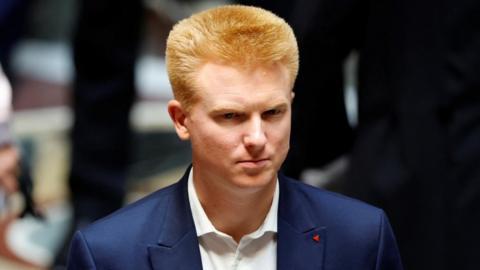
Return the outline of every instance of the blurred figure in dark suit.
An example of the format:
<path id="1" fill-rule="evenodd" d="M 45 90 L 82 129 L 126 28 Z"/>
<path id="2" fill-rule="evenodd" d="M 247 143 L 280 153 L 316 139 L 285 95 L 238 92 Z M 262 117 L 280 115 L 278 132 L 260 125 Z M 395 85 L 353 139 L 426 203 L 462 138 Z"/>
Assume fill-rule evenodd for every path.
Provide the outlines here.
<path id="1" fill-rule="evenodd" d="M 347 180 L 342 191 L 380 206 L 389 214 L 395 230 L 406 269 L 480 269 L 476 257 L 480 252 L 480 162 L 480 29 L 480 2 L 472 0 L 423 1 L 395 0 L 388 1 L 332 0 L 306 1 L 259 1 L 241 1 L 270 8 L 288 19 L 297 33 L 300 45 L 311 49 L 301 48 L 301 74 L 310 74 L 310 79 L 297 79 L 295 105 L 301 110 L 294 119 L 293 148 L 298 151 L 286 168 L 287 174 L 296 174 L 313 165 L 295 157 L 317 157 L 317 164 L 322 165 L 349 148 L 352 142 L 349 138 L 354 135 Z M 348 128 L 342 105 L 342 63 L 347 54 L 356 47 L 359 53 L 358 94 L 359 98 L 358 125 L 353 134 Z M 332 125 L 304 127 L 303 121 L 327 122 L 323 118 L 329 118 Z"/>
<path id="2" fill-rule="evenodd" d="M 15 44 L 22 35 L 24 33 L 26 21 L 25 19 L 29 9 L 30 0 L 2 0 L 0 3 L 0 63 L 2 63 L 3 69 L 3 73 L 11 80 L 13 79 L 10 64 L 10 58 L 12 50 Z"/>
<path id="3" fill-rule="evenodd" d="M 139 44 L 142 12 L 142 1 L 130 0 L 120 2 L 110 1 L 81 0 L 78 7 L 79 11 L 77 24 L 73 41 L 74 63 L 76 71 L 73 86 L 73 102 L 74 122 L 71 134 L 71 167 L 69 179 L 74 214 L 73 219 L 72 232 L 109 213 L 122 206 L 125 193 L 125 186 L 131 139 L 131 130 L 129 124 L 129 113 L 135 99 L 134 78 L 134 66 Z M 56 260 L 55 265 L 65 265 L 70 235 Z"/>
<path id="4" fill-rule="evenodd" d="M 119 4 L 115 1 L 101 1 L 81 0 L 79 8 L 79 18 L 74 39 L 74 61 L 76 72 L 74 83 L 73 109 L 75 118 L 72 134 L 72 166 L 70 176 L 70 182 L 76 218 L 88 217 L 88 222 L 101 217 L 122 206 L 128 153 L 130 143 L 129 112 L 135 98 L 134 81 L 134 65 L 136 57 L 140 30 L 141 1 L 125 1 Z"/>
<path id="5" fill-rule="evenodd" d="M 305 168 L 321 168 L 336 159 L 351 149 L 351 143 L 353 139 L 353 132 L 347 120 L 347 115 L 343 105 L 343 61 L 351 49 L 357 45 L 359 32 L 356 28 L 350 28 L 344 23 L 339 25 L 335 22 L 347 16 L 354 16 L 346 11 L 341 14 L 330 14 L 328 18 L 323 15 L 324 1 L 301 0 L 297 1 L 285 0 L 242 0 L 241 3 L 264 7 L 273 11 L 277 14 L 286 19 L 295 31 L 301 51 L 300 60 L 300 72 L 294 88 L 300 93 L 295 98 L 293 105 L 292 126 L 292 142 L 291 149 L 283 168 L 285 173 L 298 179 Z M 332 2 L 331 6 L 344 4 Z M 319 124 L 312 126 L 312 119 Z"/>

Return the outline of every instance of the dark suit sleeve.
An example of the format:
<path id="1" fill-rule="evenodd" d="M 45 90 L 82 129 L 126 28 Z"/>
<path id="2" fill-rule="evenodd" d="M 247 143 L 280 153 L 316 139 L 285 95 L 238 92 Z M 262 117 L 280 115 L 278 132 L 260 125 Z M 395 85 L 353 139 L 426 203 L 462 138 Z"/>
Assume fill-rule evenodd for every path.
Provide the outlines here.
<path id="1" fill-rule="evenodd" d="M 376 264 L 376 270 L 402 270 L 403 268 L 399 252 L 393 232 L 387 217 L 382 211 L 382 214 L 380 227 L 378 248 Z"/>
<path id="2" fill-rule="evenodd" d="M 69 270 L 90 270 L 97 269 L 88 245 L 84 238 L 83 234 L 79 230 L 74 236 L 71 244 L 67 268 Z"/>

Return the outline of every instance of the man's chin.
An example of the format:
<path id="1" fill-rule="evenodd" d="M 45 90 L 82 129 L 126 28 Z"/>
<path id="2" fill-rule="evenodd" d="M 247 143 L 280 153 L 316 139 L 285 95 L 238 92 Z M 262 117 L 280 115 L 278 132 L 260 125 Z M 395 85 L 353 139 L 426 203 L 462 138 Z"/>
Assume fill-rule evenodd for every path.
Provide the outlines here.
<path id="1" fill-rule="evenodd" d="M 253 173 L 251 171 L 245 172 L 234 179 L 234 183 L 237 187 L 247 189 L 261 189 L 269 186 L 272 182 L 276 180 L 277 176 L 276 172 L 272 170 L 264 170 Z"/>

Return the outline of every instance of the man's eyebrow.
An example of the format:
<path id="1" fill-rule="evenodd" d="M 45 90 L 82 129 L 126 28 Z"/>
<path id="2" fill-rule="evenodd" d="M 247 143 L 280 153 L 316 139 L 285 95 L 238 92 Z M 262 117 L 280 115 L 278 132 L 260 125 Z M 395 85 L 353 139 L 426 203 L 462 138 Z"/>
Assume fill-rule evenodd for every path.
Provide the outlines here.
<path id="1" fill-rule="evenodd" d="M 209 114 L 218 114 L 228 112 L 237 112 L 242 110 L 244 108 L 241 106 L 230 104 L 226 104 L 224 105 L 218 105 L 214 106 L 210 109 L 209 110 Z"/>
<path id="2" fill-rule="evenodd" d="M 288 107 L 288 101 L 281 99 L 274 99 L 267 103 L 265 108 L 268 110 L 273 109 L 283 109 L 287 107 Z"/>
<path id="3" fill-rule="evenodd" d="M 288 106 L 288 103 L 286 102 L 278 102 L 276 103 L 271 103 L 273 104 L 266 107 L 268 108 L 284 108 Z"/>

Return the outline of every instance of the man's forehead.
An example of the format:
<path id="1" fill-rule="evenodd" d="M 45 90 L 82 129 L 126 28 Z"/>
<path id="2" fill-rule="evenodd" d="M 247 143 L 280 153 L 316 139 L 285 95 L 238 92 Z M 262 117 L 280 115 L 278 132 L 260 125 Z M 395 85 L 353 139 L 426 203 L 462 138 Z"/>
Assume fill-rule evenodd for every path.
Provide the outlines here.
<path id="1" fill-rule="evenodd" d="M 231 63 L 232 64 L 215 61 L 208 61 L 199 67 L 198 71 L 195 76 L 197 83 L 203 84 L 211 82 L 228 85 L 244 79 L 263 81 L 267 80 L 273 76 L 281 77 L 282 80 L 289 81 L 289 74 L 287 68 L 284 64 L 276 62 L 277 63 L 253 64 Z"/>
<path id="2" fill-rule="evenodd" d="M 269 109 L 285 106 L 289 105 L 289 99 L 284 95 L 280 94 L 260 99 L 256 98 L 247 98 L 239 96 L 230 97 L 222 98 L 223 97 L 210 99 L 206 98 L 202 103 L 204 108 L 212 112 L 235 111 L 240 111 L 260 109 L 260 110 Z"/>
<path id="3" fill-rule="evenodd" d="M 247 90 L 250 88 L 257 88 L 258 90 L 277 91 L 283 92 L 289 88 L 289 75 L 284 65 L 257 66 L 249 67 L 245 67 L 233 65 L 229 65 L 214 63 L 207 63 L 202 66 L 197 74 L 196 79 L 197 88 L 201 92 L 220 92 L 224 94 L 238 94 L 243 92 L 242 89 Z"/>

